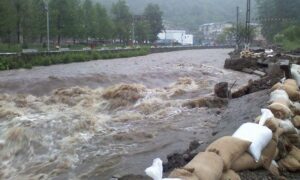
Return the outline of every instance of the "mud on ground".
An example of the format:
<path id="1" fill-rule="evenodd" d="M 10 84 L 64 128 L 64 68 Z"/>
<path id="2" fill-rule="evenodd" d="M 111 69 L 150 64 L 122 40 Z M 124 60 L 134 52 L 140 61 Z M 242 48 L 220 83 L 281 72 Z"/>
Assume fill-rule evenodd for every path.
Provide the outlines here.
<path id="1" fill-rule="evenodd" d="M 199 139 L 199 141 L 192 141 L 185 151 L 172 153 L 168 155 L 168 162 L 164 163 L 165 178 L 174 168 L 184 166 L 188 162 L 199 152 L 204 151 L 207 146 L 213 141 L 223 136 L 232 135 L 237 128 L 243 123 L 253 121 L 260 113 L 260 109 L 267 106 L 267 102 L 269 98 L 269 90 L 265 90 L 254 93 L 235 99 L 230 100 L 228 106 L 225 110 L 215 111 L 215 113 L 221 113 L 221 120 L 218 124 L 214 129 L 212 134 L 213 136 L 212 138 L 204 139 Z M 245 171 L 239 173 L 242 180 L 270 180 L 275 178 L 264 169 L 260 169 L 253 171 Z M 118 179 L 123 180 L 130 180 L 128 179 L 140 180 L 149 179 L 148 177 L 141 175 L 128 175 Z M 300 179 L 300 173 L 295 173 L 283 172 L 283 174 L 287 179 L 291 180 L 295 180 Z"/>

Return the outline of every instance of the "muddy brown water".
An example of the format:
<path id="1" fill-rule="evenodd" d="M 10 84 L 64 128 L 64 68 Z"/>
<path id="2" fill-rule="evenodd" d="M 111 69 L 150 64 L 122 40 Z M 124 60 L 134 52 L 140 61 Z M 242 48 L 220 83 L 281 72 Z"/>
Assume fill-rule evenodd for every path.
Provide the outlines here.
<path id="1" fill-rule="evenodd" d="M 0 175 L 0 179 L 110 179 L 113 175 L 118 176 L 129 174 L 143 174 L 144 169 L 149 166 L 154 158 L 159 157 L 166 161 L 167 154 L 186 149 L 192 140 L 203 141 L 212 137 L 213 130 L 221 120 L 220 110 L 203 108 L 189 109 L 181 106 L 187 100 L 212 94 L 214 85 L 219 82 L 226 81 L 232 84 L 236 81 L 234 89 L 247 83 L 249 79 L 258 79 L 255 76 L 223 69 L 223 64 L 231 49 L 211 49 L 209 50 L 193 50 L 154 54 L 139 57 L 110 60 L 103 60 L 44 67 L 36 67 L 30 70 L 16 70 L 0 72 Z"/>

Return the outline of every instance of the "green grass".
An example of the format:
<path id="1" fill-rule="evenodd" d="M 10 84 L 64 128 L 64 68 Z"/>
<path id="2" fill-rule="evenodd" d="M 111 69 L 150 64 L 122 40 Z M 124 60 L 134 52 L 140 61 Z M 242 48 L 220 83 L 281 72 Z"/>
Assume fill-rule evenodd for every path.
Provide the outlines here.
<path id="1" fill-rule="evenodd" d="M 77 62 L 81 62 L 102 59 L 124 58 L 129 57 L 140 56 L 149 54 L 149 48 L 142 48 L 138 49 L 125 50 L 115 51 L 99 51 L 77 52 L 66 52 L 54 54 L 46 54 L 48 53 L 40 54 L 24 54 L 13 56 L 0 56 L 0 70 L 7 70 L 14 69 L 25 68 L 29 69 L 35 66 L 47 66 L 55 64 L 63 64 Z"/>

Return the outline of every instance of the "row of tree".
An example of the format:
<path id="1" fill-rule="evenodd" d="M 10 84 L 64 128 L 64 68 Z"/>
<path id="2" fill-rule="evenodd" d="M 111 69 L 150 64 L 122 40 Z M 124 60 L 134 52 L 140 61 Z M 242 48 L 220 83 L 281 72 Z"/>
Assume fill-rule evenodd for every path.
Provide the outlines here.
<path id="1" fill-rule="evenodd" d="M 283 31 L 283 30 L 295 25 L 299 25 L 300 21 L 300 1 L 298 0 L 255 0 L 257 1 L 258 9 L 258 15 L 263 26 L 263 33 L 266 38 L 270 41 L 272 41 L 273 40 L 275 35 Z"/>
<path id="2" fill-rule="evenodd" d="M 148 4 L 142 15 L 137 16 L 130 13 L 129 8 L 124 0 L 120 0 L 112 5 L 111 12 L 106 10 L 101 4 L 92 2 L 92 0 L 0 0 L 0 41 L 6 43 L 30 44 L 31 43 L 45 43 L 47 34 L 46 13 L 49 9 L 50 25 L 50 34 L 52 42 L 59 45 L 64 42 L 86 42 L 91 41 L 105 42 L 114 40 L 120 43 L 126 44 L 130 42 L 133 38 L 141 43 L 148 42 L 152 42 L 157 39 L 157 34 L 163 29 L 162 20 L 162 13 L 158 5 L 154 4 Z"/>

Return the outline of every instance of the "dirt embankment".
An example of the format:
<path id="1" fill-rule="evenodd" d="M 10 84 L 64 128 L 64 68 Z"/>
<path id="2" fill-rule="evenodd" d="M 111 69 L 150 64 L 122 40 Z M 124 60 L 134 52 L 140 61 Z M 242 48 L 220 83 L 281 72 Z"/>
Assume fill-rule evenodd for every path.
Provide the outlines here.
<path id="1" fill-rule="evenodd" d="M 188 162 L 199 152 L 204 151 L 207 146 L 212 142 L 220 137 L 228 135 L 232 135 L 239 126 L 244 123 L 254 121 L 254 118 L 260 114 L 260 109 L 266 107 L 269 99 L 269 90 L 265 90 L 257 92 L 242 97 L 230 100 L 226 110 L 214 111 L 221 114 L 221 120 L 218 124 L 214 129 L 212 134 L 213 136 L 212 138 L 204 139 L 199 139 L 199 141 L 192 141 L 185 151 L 180 152 L 176 152 L 168 155 L 168 162 L 165 162 L 164 165 L 165 177 L 175 168 L 184 166 Z M 264 169 L 260 169 L 253 171 L 246 171 L 239 173 L 241 179 L 246 180 L 265 180 L 276 179 Z M 118 179 L 121 180 L 145 180 L 150 179 L 143 175 L 128 175 Z M 287 179 L 291 180 L 295 180 L 300 179 L 300 173 L 292 173 L 284 172 L 283 174 Z"/>

